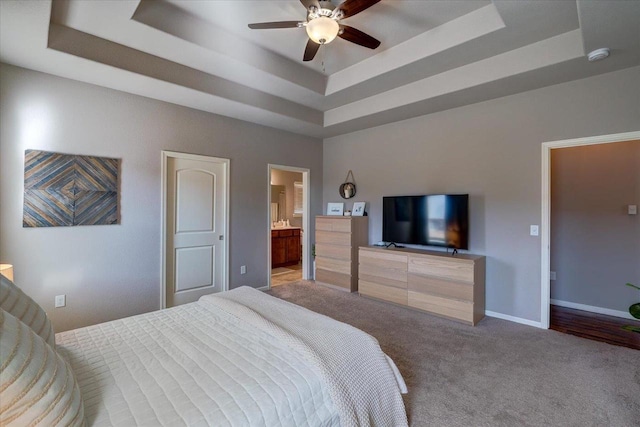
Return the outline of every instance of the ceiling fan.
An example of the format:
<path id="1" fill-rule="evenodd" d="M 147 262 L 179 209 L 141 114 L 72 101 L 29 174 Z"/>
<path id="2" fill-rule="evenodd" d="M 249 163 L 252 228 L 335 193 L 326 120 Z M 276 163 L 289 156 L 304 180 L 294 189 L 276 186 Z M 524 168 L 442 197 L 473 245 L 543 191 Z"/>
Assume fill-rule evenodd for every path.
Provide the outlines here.
<path id="1" fill-rule="evenodd" d="M 314 58 L 321 45 L 329 43 L 338 37 L 359 45 L 375 50 L 381 42 L 369 35 L 352 27 L 340 23 L 341 20 L 354 15 L 366 9 L 379 2 L 381 0 L 346 0 L 337 7 L 329 1 L 307 0 L 299 0 L 307 10 L 307 16 L 306 21 L 287 21 L 256 23 L 247 25 L 252 29 L 305 28 L 309 37 L 302 61 L 309 61 Z"/>

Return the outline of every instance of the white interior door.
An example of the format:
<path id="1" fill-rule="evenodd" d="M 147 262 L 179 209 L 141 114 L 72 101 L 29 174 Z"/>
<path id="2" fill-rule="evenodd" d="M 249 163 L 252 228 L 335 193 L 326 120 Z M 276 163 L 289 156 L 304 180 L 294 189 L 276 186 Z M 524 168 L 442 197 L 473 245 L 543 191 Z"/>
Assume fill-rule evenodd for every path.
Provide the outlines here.
<path id="1" fill-rule="evenodd" d="M 195 301 L 203 295 L 223 291 L 226 287 L 227 243 L 226 245 L 228 160 L 187 155 L 181 156 L 176 153 L 177 157 L 166 156 L 165 257 L 165 306 L 170 307 Z"/>

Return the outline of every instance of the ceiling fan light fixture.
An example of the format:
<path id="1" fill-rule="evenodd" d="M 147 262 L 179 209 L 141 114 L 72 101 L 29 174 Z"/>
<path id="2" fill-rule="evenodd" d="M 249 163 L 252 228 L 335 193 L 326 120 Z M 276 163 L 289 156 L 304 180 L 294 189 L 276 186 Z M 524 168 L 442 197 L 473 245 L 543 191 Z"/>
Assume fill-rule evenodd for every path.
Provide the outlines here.
<path id="1" fill-rule="evenodd" d="M 320 16 L 309 21 L 306 26 L 307 33 L 310 39 L 319 44 L 327 44 L 334 40 L 338 34 L 340 29 L 339 24 L 334 19 L 324 16 Z"/>

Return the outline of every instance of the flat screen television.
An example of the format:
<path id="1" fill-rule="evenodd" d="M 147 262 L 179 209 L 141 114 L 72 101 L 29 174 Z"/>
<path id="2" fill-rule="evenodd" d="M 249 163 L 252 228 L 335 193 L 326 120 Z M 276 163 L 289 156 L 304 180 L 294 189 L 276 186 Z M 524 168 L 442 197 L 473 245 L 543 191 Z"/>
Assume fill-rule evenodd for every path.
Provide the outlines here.
<path id="1" fill-rule="evenodd" d="M 389 197 L 383 197 L 383 241 L 387 242 L 433 246 L 438 246 L 468 250 L 468 194 L 457 195 L 446 194 L 444 195 L 401 196 Z"/>

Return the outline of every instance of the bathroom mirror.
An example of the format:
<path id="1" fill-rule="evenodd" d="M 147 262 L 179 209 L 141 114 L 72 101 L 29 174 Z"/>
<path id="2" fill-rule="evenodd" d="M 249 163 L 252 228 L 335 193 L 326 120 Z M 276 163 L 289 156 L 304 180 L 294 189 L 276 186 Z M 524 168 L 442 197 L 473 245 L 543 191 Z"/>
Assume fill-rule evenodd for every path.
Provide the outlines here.
<path id="1" fill-rule="evenodd" d="M 286 187 L 283 185 L 271 185 L 271 222 L 273 222 L 285 219 L 286 213 Z"/>

